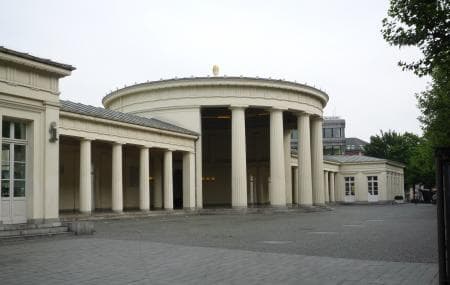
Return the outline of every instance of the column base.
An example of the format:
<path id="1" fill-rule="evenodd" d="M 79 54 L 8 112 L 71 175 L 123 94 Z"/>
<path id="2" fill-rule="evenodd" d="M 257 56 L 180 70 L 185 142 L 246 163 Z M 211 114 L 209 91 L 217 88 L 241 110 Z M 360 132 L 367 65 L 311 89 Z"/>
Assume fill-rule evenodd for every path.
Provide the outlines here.
<path id="1" fill-rule="evenodd" d="M 269 205 L 268 208 L 275 209 L 286 209 L 288 208 L 287 205 Z"/>
<path id="2" fill-rule="evenodd" d="M 183 207 L 183 210 L 186 211 L 194 211 L 197 209 L 194 207 Z"/>
<path id="3" fill-rule="evenodd" d="M 111 211 L 117 214 L 123 214 L 123 210 L 113 210 Z"/>
<path id="4" fill-rule="evenodd" d="M 92 211 L 79 211 L 80 214 L 85 215 L 92 215 Z"/>
<path id="5" fill-rule="evenodd" d="M 245 209 L 249 207 L 247 205 L 243 206 L 236 206 L 232 205 L 232 209 Z"/>

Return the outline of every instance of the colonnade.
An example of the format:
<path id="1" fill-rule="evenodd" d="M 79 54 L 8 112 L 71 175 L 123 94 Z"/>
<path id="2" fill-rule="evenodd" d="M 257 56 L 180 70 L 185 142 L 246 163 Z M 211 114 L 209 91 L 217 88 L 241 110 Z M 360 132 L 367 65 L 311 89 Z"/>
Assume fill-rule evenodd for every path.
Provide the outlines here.
<path id="1" fill-rule="evenodd" d="M 336 192 L 335 185 L 336 173 L 338 172 L 328 171 L 324 171 L 324 176 L 323 174 L 324 180 L 324 186 L 325 202 L 329 203 L 333 203 L 336 202 Z"/>
<path id="2" fill-rule="evenodd" d="M 298 179 L 292 179 L 290 161 L 291 154 L 290 141 L 290 130 L 283 127 L 283 109 L 271 108 L 270 113 L 270 164 L 269 195 L 270 205 L 283 207 L 292 203 L 305 206 L 320 205 L 325 205 L 323 158 L 322 129 L 322 118 L 303 112 L 297 114 L 297 127 L 299 136 L 298 153 Z M 245 109 L 249 106 L 231 106 L 231 111 L 232 161 L 231 165 L 232 171 L 231 181 L 232 189 L 232 208 L 247 207 L 247 177 L 246 154 L 245 121 Z M 294 195 L 292 195 L 293 180 L 296 180 Z"/>
<path id="3" fill-rule="evenodd" d="M 86 138 L 80 139 L 80 201 L 79 208 L 80 212 L 90 214 L 95 207 L 92 203 L 92 181 L 91 175 L 92 169 L 92 157 L 91 153 L 92 143 L 92 139 Z M 112 210 L 115 212 L 123 212 L 123 181 L 122 177 L 123 169 L 122 157 L 123 143 L 117 142 L 112 143 L 112 185 L 111 189 L 112 193 Z M 143 211 L 150 211 L 150 171 L 149 167 L 150 161 L 150 146 L 139 146 L 139 209 Z M 190 209 L 195 208 L 195 158 L 194 153 L 188 152 L 183 152 L 183 208 Z M 163 155 L 163 208 L 167 210 L 173 209 L 173 149 L 165 149 Z M 160 170 L 154 169 L 155 172 Z"/>

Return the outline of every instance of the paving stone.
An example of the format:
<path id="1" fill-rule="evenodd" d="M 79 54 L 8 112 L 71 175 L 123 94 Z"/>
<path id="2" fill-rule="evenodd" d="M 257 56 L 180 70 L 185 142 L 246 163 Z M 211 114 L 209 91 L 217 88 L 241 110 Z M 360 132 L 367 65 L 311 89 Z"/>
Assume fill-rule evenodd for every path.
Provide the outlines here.
<path id="1" fill-rule="evenodd" d="M 247 215 L 217 215 L 182 217 L 169 217 L 169 222 L 155 218 L 96 223 L 96 234 L 92 236 L 75 236 L 67 238 L 17 242 L 0 245 L 0 284 L 9 284 L 436 284 L 437 275 L 436 253 L 420 249 L 435 250 L 435 245 L 429 245 L 435 236 L 435 207 L 413 207 L 402 206 L 359 206 L 337 207 L 334 212 L 257 214 Z M 337 235 L 329 236 L 308 235 L 306 228 L 321 231 L 336 231 Z M 366 223 L 365 227 L 349 230 L 345 225 L 351 222 Z M 289 243 L 266 244 L 259 241 L 293 241 Z M 364 222 L 371 219 L 384 220 L 376 223 Z M 404 245 L 396 244 L 402 238 Z"/>

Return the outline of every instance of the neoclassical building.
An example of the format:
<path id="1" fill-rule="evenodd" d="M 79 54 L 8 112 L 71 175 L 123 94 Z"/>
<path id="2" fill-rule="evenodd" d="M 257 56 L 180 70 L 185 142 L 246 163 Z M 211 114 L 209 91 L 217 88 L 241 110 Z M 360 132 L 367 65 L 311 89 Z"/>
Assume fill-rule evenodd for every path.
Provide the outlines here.
<path id="1" fill-rule="evenodd" d="M 194 209 L 206 207 L 226 207 L 241 208 L 265 205 L 275 207 L 308 206 L 321 206 L 331 202 L 370 202 L 391 200 L 397 195 L 403 195 L 403 165 L 385 160 L 363 157 L 354 160 L 335 156 L 323 158 L 322 125 L 323 110 L 329 99 L 326 93 L 313 87 L 289 81 L 257 78 L 216 76 L 173 79 L 142 83 L 116 90 L 103 98 L 103 108 L 61 100 L 58 85 L 59 79 L 70 75 L 75 67 L 0 47 L 0 122 L 2 126 L 1 189 L 0 218 L 3 223 L 39 222 L 56 220 L 66 212 L 78 212 L 84 214 L 103 211 Z M 291 130 L 298 130 L 298 152 L 291 153 Z"/>

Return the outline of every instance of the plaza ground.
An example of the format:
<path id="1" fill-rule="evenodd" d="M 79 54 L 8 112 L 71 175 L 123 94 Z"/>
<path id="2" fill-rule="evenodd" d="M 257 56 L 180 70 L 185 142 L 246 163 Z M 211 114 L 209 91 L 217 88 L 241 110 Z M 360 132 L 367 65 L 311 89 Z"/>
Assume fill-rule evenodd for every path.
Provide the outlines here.
<path id="1" fill-rule="evenodd" d="M 437 284 L 437 260 L 436 209 L 434 205 L 363 205 L 335 206 L 333 211 L 305 213 L 297 211 L 282 213 L 210 215 L 181 215 L 152 217 L 143 219 L 105 220 L 95 222 L 96 232 L 93 236 L 85 236 L 4 243 L 0 245 L 0 284 L 275 284 Z"/>

